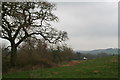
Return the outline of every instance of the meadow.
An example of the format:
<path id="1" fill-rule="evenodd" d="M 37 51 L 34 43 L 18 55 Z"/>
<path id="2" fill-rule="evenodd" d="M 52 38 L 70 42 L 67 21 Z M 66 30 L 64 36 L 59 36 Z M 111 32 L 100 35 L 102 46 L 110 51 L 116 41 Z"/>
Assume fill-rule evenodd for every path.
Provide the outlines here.
<path id="1" fill-rule="evenodd" d="M 104 57 L 91 60 L 79 61 L 80 63 L 78 64 L 66 66 L 62 66 L 50 68 L 39 69 L 35 70 L 25 71 L 12 73 L 3 75 L 3 78 L 118 78 L 118 56 L 107 56 L 109 57 Z"/>

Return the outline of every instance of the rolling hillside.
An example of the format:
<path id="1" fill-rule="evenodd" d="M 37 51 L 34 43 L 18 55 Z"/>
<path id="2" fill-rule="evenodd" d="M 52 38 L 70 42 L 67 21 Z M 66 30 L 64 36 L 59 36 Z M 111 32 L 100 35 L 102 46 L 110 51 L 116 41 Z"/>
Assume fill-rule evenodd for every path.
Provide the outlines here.
<path id="1" fill-rule="evenodd" d="M 109 48 L 105 49 L 99 49 L 88 51 L 80 51 L 78 52 L 85 53 L 95 54 L 102 53 L 115 54 L 118 54 L 118 50 L 120 50 L 120 49 L 114 48 Z"/>

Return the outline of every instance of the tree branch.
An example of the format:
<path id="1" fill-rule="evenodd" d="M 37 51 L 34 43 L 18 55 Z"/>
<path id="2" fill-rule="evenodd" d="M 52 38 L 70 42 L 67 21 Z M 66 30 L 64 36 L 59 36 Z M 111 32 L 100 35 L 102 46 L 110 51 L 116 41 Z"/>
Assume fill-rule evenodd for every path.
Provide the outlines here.
<path id="1" fill-rule="evenodd" d="M 16 47 L 17 46 L 22 42 L 28 37 L 30 36 L 26 36 L 25 34 L 25 36 L 21 38 L 22 39 L 17 42 L 19 43 L 16 43 Z"/>
<path id="2" fill-rule="evenodd" d="M 22 27 L 19 27 L 16 31 L 16 32 L 13 37 L 15 39 L 19 33 L 19 31 L 20 31 Z"/>
<path id="3" fill-rule="evenodd" d="M 10 41 L 11 40 L 7 37 L 2 37 L 0 38 L 6 39 Z"/>
<path id="4" fill-rule="evenodd" d="M 8 26 L 10 32 L 12 32 L 11 27 L 11 26 L 7 20 L 3 17 L 2 19 L 5 21 Z"/>

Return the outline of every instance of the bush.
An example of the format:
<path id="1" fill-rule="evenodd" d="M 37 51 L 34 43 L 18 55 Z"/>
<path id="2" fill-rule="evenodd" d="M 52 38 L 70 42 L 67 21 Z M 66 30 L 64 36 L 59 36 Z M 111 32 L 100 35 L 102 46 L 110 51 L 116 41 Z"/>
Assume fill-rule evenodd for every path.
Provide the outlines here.
<path id="1" fill-rule="evenodd" d="M 40 66 L 43 67 L 52 67 L 53 65 L 52 61 L 50 59 L 50 55 L 47 50 L 47 45 L 44 41 L 38 40 L 31 39 L 33 40 L 28 40 L 27 42 L 22 45 L 18 52 L 17 63 L 18 66 L 21 67 L 28 66 L 28 65 L 32 66 L 39 65 L 40 68 Z"/>
<path id="2" fill-rule="evenodd" d="M 61 63 L 72 60 L 73 58 L 73 50 L 72 49 L 67 47 L 68 46 L 57 46 L 57 49 L 51 51 L 52 57 L 52 61 L 56 63 Z"/>
<path id="3" fill-rule="evenodd" d="M 20 67 L 24 67 L 30 65 L 28 66 L 32 66 L 39 65 L 39 67 L 52 67 L 53 65 L 53 63 L 51 62 L 52 61 L 46 58 L 41 57 L 39 54 L 30 54 L 32 55 L 27 54 L 23 55 L 25 54 L 21 53 L 18 55 L 17 62 L 17 66 Z"/>
<path id="4" fill-rule="evenodd" d="M 41 68 L 47 68 L 55 66 L 57 66 L 57 64 L 62 63 L 68 61 L 70 61 L 71 60 L 73 55 L 73 51 L 72 49 L 67 47 L 68 46 L 56 46 L 56 50 L 55 48 L 50 49 L 49 47 L 48 49 L 48 44 L 44 42 L 46 41 L 41 40 L 29 39 L 21 45 L 18 50 L 17 54 L 16 67 L 12 68 L 9 67 L 10 56 L 6 57 L 3 57 L 3 72 L 14 72 L 20 70 L 25 70 Z"/>

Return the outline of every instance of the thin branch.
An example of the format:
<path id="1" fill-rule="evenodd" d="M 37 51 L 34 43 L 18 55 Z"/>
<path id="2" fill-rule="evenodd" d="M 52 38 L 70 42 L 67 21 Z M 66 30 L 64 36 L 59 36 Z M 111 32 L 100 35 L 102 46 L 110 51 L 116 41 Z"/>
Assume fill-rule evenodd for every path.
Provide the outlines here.
<path id="1" fill-rule="evenodd" d="M 2 19 L 5 21 L 8 26 L 10 32 L 12 32 L 11 27 L 11 26 L 7 20 L 3 17 Z"/>
<path id="2" fill-rule="evenodd" d="M 0 38 L 6 39 L 10 41 L 11 40 L 7 37 L 2 37 Z"/>

